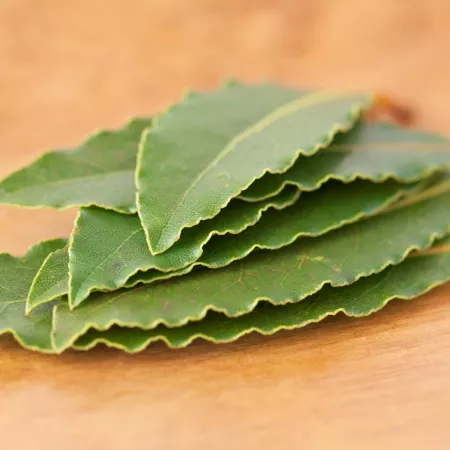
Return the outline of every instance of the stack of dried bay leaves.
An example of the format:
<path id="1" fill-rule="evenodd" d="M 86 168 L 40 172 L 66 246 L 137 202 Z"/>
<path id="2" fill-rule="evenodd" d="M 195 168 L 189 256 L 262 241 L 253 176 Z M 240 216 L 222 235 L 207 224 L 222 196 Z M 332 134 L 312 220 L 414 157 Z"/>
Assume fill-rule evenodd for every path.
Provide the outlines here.
<path id="1" fill-rule="evenodd" d="M 450 142 L 437 135 L 364 120 L 374 101 L 370 95 L 324 91 L 304 92 L 269 84 L 250 86 L 231 82 L 216 92 L 190 94 L 154 119 L 135 119 L 119 130 L 97 132 L 76 149 L 48 153 L 0 182 L 0 203 L 29 207 L 80 208 L 70 237 L 37 243 L 20 259 L 4 253 L 0 257 L 0 333 L 11 333 L 24 348 L 57 354 L 69 348 L 89 349 L 101 343 L 131 352 L 142 350 L 153 341 L 164 340 L 170 348 L 184 347 L 197 338 L 226 343 L 252 331 L 267 334 L 300 327 L 340 312 L 353 316 L 364 316 L 378 310 L 393 298 L 411 299 L 450 279 Z"/>

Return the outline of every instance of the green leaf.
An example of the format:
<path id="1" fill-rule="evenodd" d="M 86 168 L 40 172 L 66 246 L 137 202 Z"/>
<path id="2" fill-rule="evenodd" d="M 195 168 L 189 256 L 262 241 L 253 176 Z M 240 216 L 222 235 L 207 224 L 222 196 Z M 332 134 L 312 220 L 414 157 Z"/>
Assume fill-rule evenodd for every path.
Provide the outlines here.
<path id="1" fill-rule="evenodd" d="M 371 99 L 365 95 L 319 92 L 302 95 L 292 91 L 268 84 L 250 87 L 234 84 L 216 92 L 192 95 L 160 117 L 153 127 L 143 134 L 138 156 L 137 173 L 137 198 L 138 210 L 150 250 L 152 254 L 162 253 L 169 248 L 179 239 L 182 230 L 196 225 L 203 220 L 212 218 L 236 196 L 256 179 L 268 172 L 277 173 L 286 171 L 294 162 L 300 154 L 310 155 L 329 144 L 337 132 L 350 129 L 359 117 L 362 109 L 369 106 Z"/>
<path id="2" fill-rule="evenodd" d="M 125 213 L 136 212 L 135 202 L 136 192 L 134 177 L 138 144 L 142 131 L 150 125 L 150 119 L 137 119 L 130 122 L 120 129 L 113 131 L 103 131 L 95 134 L 77 148 L 67 151 L 55 151 L 45 154 L 28 166 L 10 175 L 0 183 L 0 203 L 31 207 L 46 206 L 62 209 L 67 207 L 95 205 Z"/>
<path id="3" fill-rule="evenodd" d="M 205 247 L 202 257 L 196 262 L 200 265 L 212 268 L 222 267 L 245 257 L 256 249 L 265 249 L 272 250 L 281 248 L 293 242 L 298 236 L 298 229 L 292 222 L 281 221 L 277 229 L 277 233 L 271 233 L 268 224 L 271 217 L 267 217 L 255 230 L 249 230 L 235 237 L 232 248 L 226 237 L 221 241 L 212 240 L 209 246 Z M 364 229 L 376 240 L 370 244 L 376 243 L 377 224 L 386 221 L 392 228 L 397 244 L 403 245 L 402 239 L 408 239 L 409 235 L 403 235 L 403 229 L 407 230 L 409 225 L 407 222 L 413 217 L 422 224 L 423 220 L 427 226 L 422 230 L 426 233 L 432 230 L 433 224 L 429 222 L 433 214 L 436 216 L 436 225 L 445 227 L 450 221 L 450 208 L 447 212 L 445 208 L 450 205 L 450 181 L 445 181 L 428 189 L 418 196 L 413 197 L 416 203 L 409 206 L 388 217 L 393 219 L 388 219 L 383 217 L 375 218 L 371 221 L 365 222 Z M 337 214 L 337 211 L 345 207 L 350 198 L 344 205 L 342 200 L 329 203 L 326 208 L 327 214 Z M 317 212 L 324 211 L 325 203 L 313 205 Z M 384 236 L 390 242 L 395 238 L 391 236 Z M 430 209 L 430 217 L 424 217 L 420 214 L 427 214 Z M 359 226 L 356 224 L 353 228 L 357 230 Z M 311 221 L 310 226 L 316 225 Z M 367 191 L 362 195 L 369 195 Z M 349 231 L 343 231 L 344 235 Z"/>
<path id="4" fill-rule="evenodd" d="M 340 312 L 350 317 L 360 317 L 367 316 L 383 308 L 392 299 L 410 300 L 450 280 L 450 248 L 446 254 L 434 254 L 410 257 L 399 265 L 390 267 L 380 273 L 360 280 L 348 286 L 337 288 L 326 286 L 316 294 L 300 302 L 279 306 L 267 304 L 246 315 L 234 319 L 230 319 L 219 313 L 209 313 L 203 320 L 175 328 L 168 328 L 162 325 L 152 330 L 145 330 L 137 328 L 124 328 L 116 326 L 106 331 L 90 330 L 75 342 L 74 349 L 87 350 L 100 343 L 134 353 L 142 350 L 154 341 L 162 340 L 171 348 L 182 348 L 199 338 L 216 343 L 232 342 L 249 333 L 254 332 L 269 336 L 277 331 L 298 329 L 311 323 L 315 323 Z"/>
<path id="5" fill-rule="evenodd" d="M 390 124 L 370 123 L 360 123 L 346 134 L 339 134 L 330 146 L 311 157 L 301 155 L 289 170 L 281 174 L 268 174 L 257 180 L 246 190 L 238 196 L 247 201 L 258 201 L 276 194 L 287 185 L 294 185 L 303 191 L 317 190 L 322 184 L 331 179 L 339 180 L 347 183 L 359 178 L 379 182 L 390 178 L 404 182 L 413 182 L 450 167 L 450 142 L 437 135 L 398 127 Z"/>
<path id="6" fill-rule="evenodd" d="M 17 258 L 5 253 L 0 254 L 0 274 L 2 281 L 0 288 L 0 334 L 10 333 L 23 347 L 44 352 L 52 352 L 50 337 L 53 303 L 48 304 L 34 310 L 30 316 L 25 317 L 25 303 L 31 283 L 46 257 L 52 252 L 65 246 L 68 242 L 62 238 L 43 242 L 33 246 L 23 258 Z"/>
<path id="7" fill-rule="evenodd" d="M 26 300 L 25 311 L 27 315 L 35 308 L 40 305 L 62 297 L 68 294 L 69 271 L 68 273 L 69 259 L 68 247 L 66 246 L 51 253 L 45 260 L 36 275 L 31 286 Z"/>
<path id="8" fill-rule="evenodd" d="M 163 254 L 151 255 L 146 244 L 145 236 L 138 219 L 92 208 L 82 211 L 76 225 L 77 232 L 73 234 L 72 257 L 72 284 L 79 283 L 70 305 L 78 306 L 92 290 L 113 290 L 125 285 L 129 287 L 141 282 L 147 283 L 180 275 L 189 271 L 191 267 L 184 268 L 198 260 L 203 252 L 203 247 L 213 232 L 219 234 L 232 231 L 237 233 L 242 230 L 242 220 L 249 222 L 257 217 L 248 214 L 252 211 L 256 214 L 260 204 L 233 200 L 228 207 L 213 219 L 201 222 L 198 226 L 188 229 L 177 243 Z M 286 227 L 287 222 L 297 231 L 294 239 L 300 235 L 318 235 L 363 217 L 378 213 L 401 197 L 418 189 L 417 185 L 404 185 L 391 181 L 381 184 L 375 184 L 360 180 L 352 184 L 330 183 L 316 193 L 305 195 L 300 202 L 287 209 L 285 215 L 271 214 L 279 211 L 267 211 L 263 216 L 270 214 L 270 220 L 266 221 L 265 232 L 268 236 L 273 234 L 275 222 L 280 227 Z M 68 257 L 66 252 L 65 259 L 57 252 L 43 265 L 30 291 L 29 306 L 40 304 L 66 294 L 68 281 L 67 266 Z M 260 203 L 267 206 L 281 196 Z M 235 234 L 231 238 L 239 238 Z M 212 250 L 218 246 L 214 244 Z"/>
<path id="9" fill-rule="evenodd" d="M 166 272 L 180 269 L 196 261 L 202 254 L 204 245 L 213 235 L 236 234 L 253 225 L 260 219 L 264 212 L 270 209 L 282 209 L 294 203 L 299 198 L 299 191 L 295 188 L 290 187 L 277 196 L 261 202 L 251 204 L 240 200 L 233 200 L 228 207 L 214 218 L 203 222 L 196 227 L 189 229 L 178 242 L 163 254 L 152 255 L 147 246 L 144 231 L 137 216 L 129 216 L 95 208 L 82 209 L 75 224 L 75 230 L 72 234 L 69 252 L 69 304 L 74 307 L 80 304 L 92 290 L 113 290 L 123 286 L 130 276 L 137 272 L 152 269 Z M 44 284 L 48 279 L 47 273 L 43 273 L 41 279 Z"/>
<path id="10" fill-rule="evenodd" d="M 319 291 L 324 285 L 341 286 L 353 283 L 362 277 L 379 272 L 391 265 L 400 263 L 411 251 L 428 248 L 436 238 L 442 237 L 450 232 L 450 183 L 446 182 L 417 196 L 414 202 L 408 198 L 403 205 L 377 216 L 340 228 L 321 237 L 300 239 L 295 243 L 278 251 L 258 252 L 238 262 L 219 270 L 199 270 L 187 276 L 148 286 L 95 294 L 76 309 L 71 311 L 66 303 L 56 306 L 53 327 L 53 340 L 56 350 L 60 351 L 72 345 L 74 341 L 92 327 L 104 331 L 114 325 L 151 329 L 161 324 L 173 327 L 204 318 L 208 310 L 220 312 L 232 318 L 252 311 L 262 299 L 277 305 L 299 301 Z"/>
<path id="11" fill-rule="evenodd" d="M 380 184 L 376 184 L 363 180 L 357 180 L 349 184 L 344 184 L 334 181 L 328 183 L 319 190 L 311 193 L 303 193 L 301 201 L 297 204 L 277 214 L 267 213 L 254 227 L 239 234 L 231 239 L 226 236 L 220 239 L 213 238 L 204 248 L 202 256 L 192 265 L 181 270 L 168 273 L 153 271 L 138 273 L 129 279 L 125 286 L 131 287 L 139 283 L 148 283 L 187 274 L 196 266 L 202 266 L 216 269 L 241 259 L 258 249 L 276 250 L 291 244 L 301 237 L 315 237 L 370 216 L 379 213 L 402 196 L 415 190 L 422 185 L 400 185 L 394 181 L 390 180 Z"/>

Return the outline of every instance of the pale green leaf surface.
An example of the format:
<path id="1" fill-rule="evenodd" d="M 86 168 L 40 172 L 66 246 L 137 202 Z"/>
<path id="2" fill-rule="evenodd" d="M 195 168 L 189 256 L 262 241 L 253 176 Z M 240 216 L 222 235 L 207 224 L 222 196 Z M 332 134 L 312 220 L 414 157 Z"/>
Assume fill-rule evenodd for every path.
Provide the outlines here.
<path id="1" fill-rule="evenodd" d="M 257 180 L 246 190 L 238 196 L 247 201 L 258 201 L 276 194 L 287 185 L 294 185 L 303 191 L 315 190 L 328 180 L 333 179 L 345 182 L 350 182 L 358 178 L 378 182 L 391 178 L 403 182 L 413 182 L 450 167 L 450 142 L 439 135 L 408 129 L 385 123 L 366 123 L 362 122 L 346 133 L 339 134 L 330 146 L 311 156 L 300 156 L 289 170 L 281 174 L 268 174 Z"/>
<path id="2" fill-rule="evenodd" d="M 269 84 L 250 86 L 232 84 L 216 92 L 192 95 L 163 114 L 143 136 L 139 149 L 137 169 L 138 210 L 150 250 L 153 254 L 162 253 L 174 244 L 179 238 L 182 230 L 197 225 L 200 221 L 214 217 L 232 199 L 259 177 L 268 172 L 275 173 L 286 171 L 301 153 L 309 155 L 328 145 L 337 132 L 350 129 L 359 117 L 362 109 L 369 106 L 371 99 L 365 95 L 319 92 L 303 94 Z"/>
<path id="3" fill-rule="evenodd" d="M 74 307 L 80 304 L 92 290 L 113 290 L 123 286 L 130 276 L 137 272 L 152 269 L 165 272 L 177 270 L 191 264 L 201 256 L 204 246 L 213 235 L 236 234 L 255 224 L 262 217 L 263 213 L 271 208 L 278 210 L 293 204 L 299 198 L 299 192 L 296 188 L 290 187 L 278 195 L 264 201 L 252 204 L 241 200 L 233 200 L 226 209 L 212 219 L 204 221 L 197 226 L 186 230 L 181 239 L 163 254 L 152 255 L 149 251 L 141 224 L 137 216 L 124 215 L 96 208 L 82 209 L 75 225 L 76 230 L 72 235 L 69 250 L 69 304 Z M 48 280 L 47 273 L 42 276 L 43 284 Z"/>
<path id="4" fill-rule="evenodd" d="M 63 239 L 54 239 L 56 240 L 45 241 L 32 247 L 24 257 L 14 257 L 8 254 L 0 254 L 0 275 L 2 282 L 0 286 L 0 334 L 10 333 L 25 348 L 47 352 L 51 352 L 52 348 L 50 340 L 50 333 L 52 321 L 51 311 L 53 307 L 51 303 L 35 309 L 29 316 L 25 316 L 25 304 L 30 286 L 36 274 L 44 261 L 50 253 L 65 246 L 68 242 Z"/>
<path id="5" fill-rule="evenodd" d="M 135 202 L 136 192 L 134 176 L 138 146 L 142 131 L 150 125 L 150 119 L 135 119 L 120 129 L 113 131 L 103 131 L 93 135 L 79 147 L 72 150 L 55 151 L 45 154 L 26 167 L 10 175 L 0 183 L 0 204 L 10 204 L 31 207 L 47 206 L 60 209 L 65 207 L 95 205 L 125 213 L 136 212 Z"/>
<path id="6" fill-rule="evenodd" d="M 400 265 L 390 267 L 382 272 L 360 280 L 348 286 L 336 288 L 326 286 L 316 294 L 300 302 L 279 306 L 266 304 L 248 314 L 232 319 L 218 313 L 209 313 L 203 320 L 175 328 L 168 328 L 162 325 L 152 330 L 145 330 L 137 328 L 126 328 L 115 326 L 106 331 L 90 330 L 75 342 L 74 349 L 87 350 L 100 343 L 133 353 L 142 350 L 154 341 L 163 341 L 171 348 L 180 348 L 185 347 L 198 338 L 217 343 L 225 343 L 234 341 L 247 334 L 254 332 L 269 336 L 280 330 L 293 330 L 314 323 L 341 312 L 350 317 L 360 317 L 367 316 L 381 309 L 390 301 L 394 299 L 410 300 L 427 292 L 433 288 L 450 280 L 450 252 L 446 254 L 433 254 L 406 258 Z"/>
<path id="7" fill-rule="evenodd" d="M 73 264 L 72 275 L 73 279 L 83 272 L 86 277 L 83 297 L 74 296 L 78 305 L 87 295 L 85 290 L 113 290 L 124 285 L 130 287 L 142 282 L 148 283 L 177 276 L 190 271 L 192 267 L 182 268 L 199 259 L 202 253 L 201 245 L 210 234 L 212 229 L 218 231 L 229 231 L 232 223 L 235 231 L 239 231 L 243 212 L 250 211 L 249 205 L 253 205 L 255 211 L 258 204 L 233 200 L 228 207 L 213 219 L 202 222 L 196 227 L 186 230 L 181 240 L 163 254 L 153 256 L 149 253 L 144 234 L 137 221 L 133 224 L 129 217 L 105 211 L 90 209 L 81 212 L 74 238 L 76 245 L 76 253 L 82 264 Z M 256 235 L 269 237 L 279 228 L 286 229 L 288 222 L 295 231 L 294 238 L 292 232 L 286 236 L 287 240 L 295 239 L 301 235 L 319 235 L 345 224 L 379 212 L 397 200 L 403 195 L 413 192 L 421 185 L 405 185 L 390 181 L 379 185 L 360 180 L 351 185 L 336 182 L 327 184 L 318 192 L 306 194 L 298 203 L 286 209 L 286 213 L 280 215 L 267 212 L 263 215 L 270 214 L 270 220 L 265 221 L 264 232 Z M 68 273 L 66 269 L 68 256 L 61 251 L 50 256 L 39 273 L 30 293 L 29 304 L 39 304 L 67 294 Z M 130 278 L 130 273 L 156 266 L 159 270 L 140 271 Z M 105 253 L 104 248 L 111 248 L 111 241 L 117 239 L 112 251 Z M 93 274 L 101 274 L 100 278 L 92 278 Z M 214 243 L 211 253 L 218 247 Z M 232 241 L 227 240 L 228 245 L 233 245 Z M 172 270 L 172 272 L 162 272 L 162 270 Z M 269 204 L 270 198 L 265 204 Z M 211 222 L 213 226 L 207 226 Z"/>
<path id="8" fill-rule="evenodd" d="M 387 227 L 392 227 L 392 235 L 387 230 L 384 239 L 399 245 L 403 245 L 402 239 L 408 239 L 408 235 L 402 237 L 402 229 L 407 230 L 413 217 L 420 222 L 426 225 L 421 231 L 426 234 L 433 229 L 433 224 L 428 221 L 436 216 L 436 226 L 445 231 L 445 225 L 450 223 L 450 181 L 445 181 L 424 191 L 425 201 L 419 201 L 384 217 L 376 217 L 371 221 L 364 222 L 363 229 L 371 236 L 376 236 L 378 223 L 383 227 L 388 223 Z M 202 256 L 197 263 L 212 268 L 222 267 L 233 261 L 243 258 L 256 249 L 267 249 L 271 250 L 280 248 L 290 244 L 299 236 L 296 227 L 284 220 L 280 223 L 276 233 L 271 233 L 267 221 L 263 221 L 254 232 L 244 232 L 237 236 L 231 248 L 226 241 L 226 236 L 222 241 L 215 240 L 211 241 L 211 245 L 205 248 Z M 331 212 L 332 209 L 337 210 L 344 207 L 342 201 L 328 205 L 327 212 Z M 430 198 L 426 198 L 428 192 L 431 195 L 440 194 Z M 319 202 L 313 206 L 313 208 L 319 208 Z M 354 230 L 358 230 L 359 224 L 355 224 Z M 348 231 L 343 231 L 344 236 Z M 310 225 L 314 227 L 314 221 Z M 418 199 L 422 198 L 420 193 Z M 350 188 L 354 185 L 350 183 Z M 368 195 L 367 190 L 364 195 Z M 430 216 L 426 217 L 429 212 Z"/>
<path id="9" fill-rule="evenodd" d="M 225 236 L 221 239 L 212 239 L 205 247 L 202 256 L 190 266 L 178 271 L 167 273 L 152 271 L 136 274 L 129 279 L 125 286 L 130 287 L 140 283 L 148 283 L 186 274 L 196 266 L 215 268 L 223 267 L 246 256 L 259 248 L 273 250 L 284 247 L 305 236 L 314 237 L 380 212 L 404 195 L 416 191 L 421 185 L 403 185 L 391 180 L 378 184 L 363 180 L 357 180 L 347 185 L 333 180 L 317 191 L 303 193 L 301 201 L 278 214 L 273 214 L 269 212 L 255 225 L 253 230 L 247 230 L 231 239 Z"/>
<path id="10" fill-rule="evenodd" d="M 438 193 L 434 190 L 415 203 L 407 204 L 401 208 L 343 227 L 318 238 L 304 238 L 282 250 L 259 252 L 219 270 L 199 270 L 186 277 L 180 277 L 170 281 L 107 293 L 95 294 L 76 309 L 71 311 L 67 304 L 58 305 L 54 311 L 53 336 L 55 348 L 60 351 L 70 345 L 90 328 L 105 330 L 114 325 L 151 329 L 161 324 L 173 327 L 204 318 L 209 309 L 220 312 L 232 318 L 252 311 L 262 299 L 277 305 L 299 301 L 319 291 L 324 285 L 341 286 L 353 283 L 362 277 L 379 272 L 391 265 L 400 263 L 411 251 L 428 248 L 435 239 L 442 237 L 450 232 L 450 192 Z"/>
<path id="11" fill-rule="evenodd" d="M 68 294 L 68 285 L 69 277 L 68 273 L 69 261 L 68 246 L 57 250 L 49 255 L 45 260 L 36 275 L 30 288 L 27 298 L 25 310 L 27 314 L 33 309 L 40 305 L 64 296 Z"/>

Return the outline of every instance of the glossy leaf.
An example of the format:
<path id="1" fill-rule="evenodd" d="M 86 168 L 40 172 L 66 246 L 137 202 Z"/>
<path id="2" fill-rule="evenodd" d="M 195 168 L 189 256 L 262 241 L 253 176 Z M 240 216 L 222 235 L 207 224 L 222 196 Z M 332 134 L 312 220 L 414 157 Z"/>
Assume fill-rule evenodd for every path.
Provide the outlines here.
<path id="1" fill-rule="evenodd" d="M 2 282 L 0 286 L 0 334 L 10 333 L 25 348 L 47 352 L 53 352 L 50 340 L 50 333 L 52 322 L 52 315 L 53 303 L 44 305 L 35 309 L 29 316 L 25 316 L 25 303 L 31 283 L 43 262 L 50 253 L 65 246 L 68 241 L 61 239 L 57 239 L 40 243 L 32 247 L 24 257 L 18 258 L 5 253 L 0 254 L 0 274 Z"/>
<path id="2" fill-rule="evenodd" d="M 26 167 L 10 175 L 0 183 L 0 204 L 10 204 L 30 207 L 47 206 L 60 209 L 65 207 L 95 205 L 125 213 L 136 212 L 135 202 L 136 192 L 134 177 L 138 144 L 143 130 L 151 124 L 150 119 L 137 119 L 130 122 L 121 129 L 113 131 L 103 131 L 93 135 L 79 147 L 72 150 L 56 151 L 45 154 Z"/>
<path id="3" fill-rule="evenodd" d="M 358 118 L 362 109 L 369 106 L 371 99 L 365 95 L 319 92 L 301 95 L 296 92 L 272 85 L 247 86 L 232 84 L 221 90 L 211 93 L 192 95 L 163 114 L 143 136 L 139 150 L 137 170 L 138 210 L 150 250 L 154 254 L 162 253 L 173 245 L 180 237 L 182 231 L 216 215 L 236 196 L 256 179 L 268 172 L 279 173 L 286 171 L 301 154 L 310 155 L 328 145 L 337 132 L 350 129 Z"/>
<path id="4" fill-rule="evenodd" d="M 300 156 L 291 169 L 281 174 L 268 174 L 257 180 L 246 190 L 240 194 L 240 198 L 249 201 L 258 201 L 276 194 L 287 185 L 294 185 L 303 191 L 312 191 L 318 189 L 322 184 L 331 179 L 339 180 L 348 183 L 358 178 L 379 182 L 390 178 L 404 182 L 416 181 L 432 174 L 450 167 L 450 142 L 437 135 L 398 127 L 390 124 L 370 123 L 363 123 L 357 125 L 347 133 L 339 134 L 330 146 L 310 157 Z"/>
<path id="5" fill-rule="evenodd" d="M 367 316 L 382 309 L 388 302 L 394 299 L 410 300 L 450 280 L 450 249 L 445 253 L 410 257 L 399 265 L 390 267 L 382 272 L 360 280 L 348 286 L 337 288 L 326 286 L 316 294 L 300 302 L 279 306 L 267 304 L 246 315 L 231 320 L 222 314 L 209 313 L 203 320 L 175 328 L 168 328 L 162 325 L 152 330 L 145 330 L 137 328 L 125 328 L 116 326 L 106 331 L 91 330 L 77 340 L 74 348 L 87 350 L 100 343 L 129 352 L 137 352 L 142 350 L 154 341 L 163 341 L 171 348 L 184 348 L 198 338 L 216 343 L 232 342 L 247 334 L 254 332 L 265 335 L 270 335 L 281 330 L 294 330 L 322 320 L 329 316 L 343 313 L 350 317 L 360 317 Z"/>
<path id="6" fill-rule="evenodd" d="M 262 299 L 277 305 L 298 301 L 316 293 L 325 285 L 342 286 L 350 284 L 361 278 L 381 271 L 391 265 L 400 263 L 411 251 L 428 248 L 435 239 L 447 235 L 450 231 L 450 192 L 441 192 L 435 188 L 418 196 L 415 202 L 408 198 L 404 205 L 386 213 L 344 227 L 317 238 L 304 238 L 289 246 L 277 251 L 258 252 L 238 262 L 219 270 L 199 270 L 185 277 L 132 289 L 94 295 L 72 312 L 66 304 L 56 306 L 53 328 L 54 347 L 59 351 L 69 346 L 90 328 L 105 330 L 116 324 L 123 326 L 151 329 L 162 323 L 170 327 L 184 325 L 191 321 L 201 320 L 209 310 L 220 312 L 232 318 L 252 311 Z M 448 182 L 438 187 L 442 190 L 450 188 Z"/>
<path id="7" fill-rule="evenodd" d="M 83 274 L 83 292 L 79 289 L 73 297 L 75 306 L 81 303 L 92 290 L 113 290 L 124 285 L 130 287 L 141 282 L 149 283 L 158 280 L 178 276 L 191 270 L 188 266 L 198 260 L 203 252 L 202 246 L 212 234 L 233 230 L 238 233 L 245 217 L 244 212 L 257 211 L 258 203 L 249 203 L 233 200 L 228 207 L 213 219 L 201 222 L 198 226 L 186 230 L 181 240 L 163 254 L 153 256 L 149 253 L 144 234 L 138 220 L 132 221 L 131 217 L 105 211 L 91 209 L 82 211 L 76 227 L 77 231 L 73 236 L 72 257 L 72 284 Z M 317 235 L 372 214 L 376 214 L 397 200 L 403 195 L 412 193 L 420 187 L 416 185 L 403 185 L 392 181 L 381 184 L 376 184 L 359 180 L 351 186 L 335 182 L 327 185 L 317 193 L 307 194 L 297 203 L 289 208 L 282 214 L 276 210 L 266 212 L 260 220 L 269 213 L 271 219 L 267 221 L 262 235 L 271 236 L 275 229 L 286 228 L 288 222 L 296 232 L 294 239 L 300 235 Z M 37 276 L 30 294 L 29 304 L 39 304 L 67 293 L 68 276 L 67 271 L 67 251 L 65 258 L 58 253 L 50 257 Z M 269 206 L 271 198 L 261 203 Z M 219 247 L 214 243 L 211 252 Z M 232 241 L 227 240 L 229 245 L 233 245 Z M 293 238 L 291 233 L 286 239 Z M 282 197 L 273 197 L 281 201 Z M 285 199 L 289 200 L 290 193 Z"/>

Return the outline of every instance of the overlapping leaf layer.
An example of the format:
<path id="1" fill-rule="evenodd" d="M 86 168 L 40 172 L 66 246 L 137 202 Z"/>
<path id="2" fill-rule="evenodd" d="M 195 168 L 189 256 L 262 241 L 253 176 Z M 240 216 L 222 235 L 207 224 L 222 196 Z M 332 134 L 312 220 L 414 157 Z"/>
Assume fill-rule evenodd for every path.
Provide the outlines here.
<path id="1" fill-rule="evenodd" d="M 216 92 L 190 94 L 155 119 L 136 119 L 118 130 L 98 133 L 74 150 L 51 152 L 0 182 L 0 202 L 24 206 L 81 207 L 70 237 L 37 243 L 23 258 L 0 254 L 0 334 L 10 334 L 25 348 L 55 354 L 70 349 L 87 350 L 101 343 L 130 352 L 137 352 L 159 339 L 172 348 L 184 347 L 199 338 L 215 342 L 230 342 L 252 331 L 269 335 L 279 330 L 299 328 L 340 312 L 355 318 L 373 313 L 395 298 L 411 300 L 450 279 L 450 145 L 444 137 L 387 124 L 365 122 L 363 113 L 371 107 L 373 95 L 353 93 L 299 91 L 270 84 L 250 86 L 231 82 Z"/>

